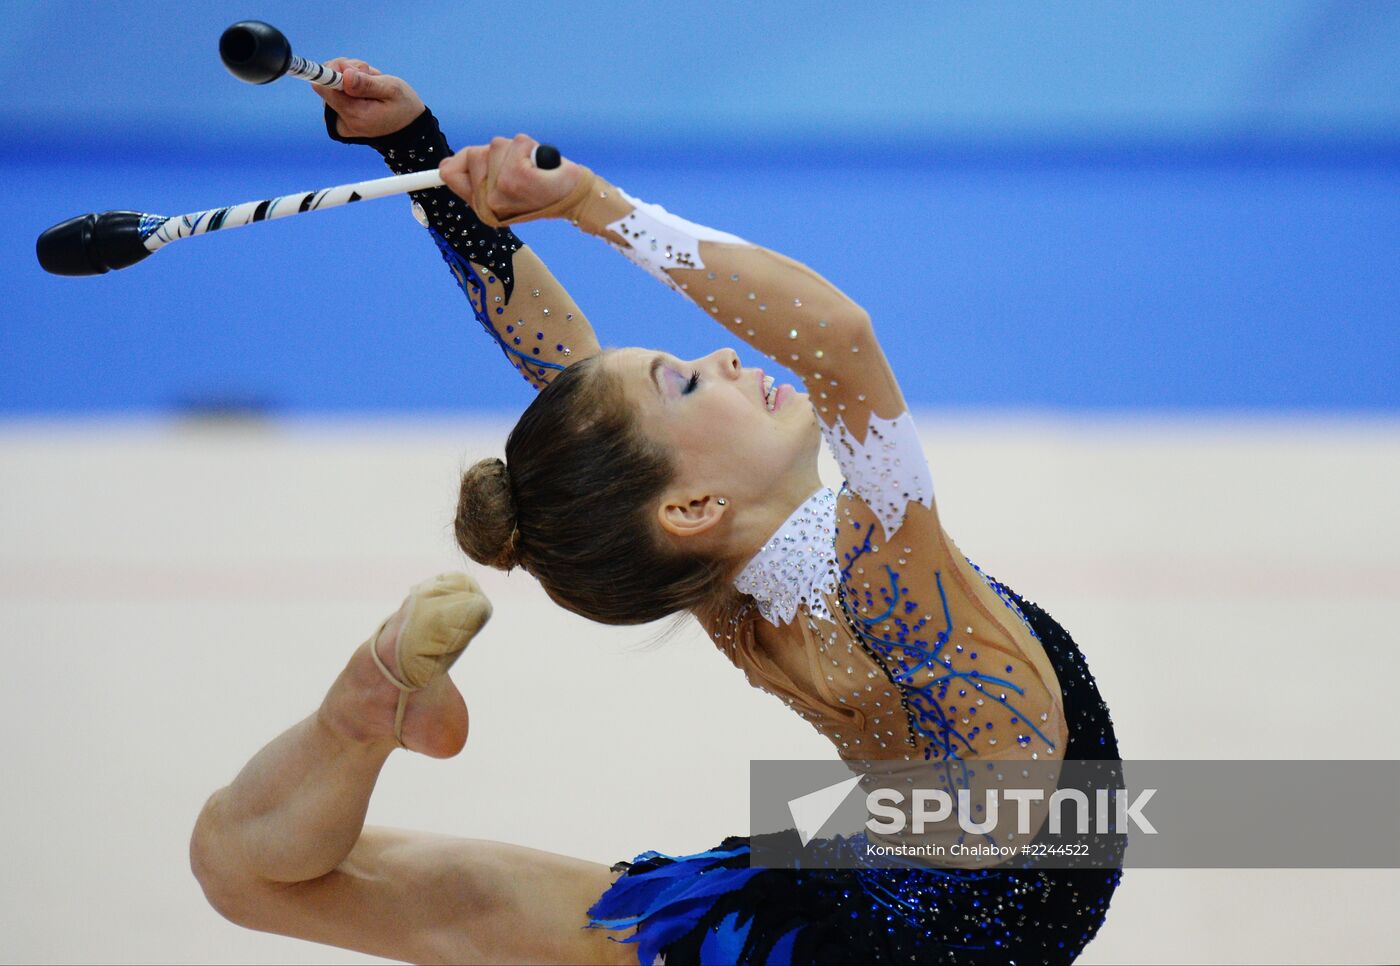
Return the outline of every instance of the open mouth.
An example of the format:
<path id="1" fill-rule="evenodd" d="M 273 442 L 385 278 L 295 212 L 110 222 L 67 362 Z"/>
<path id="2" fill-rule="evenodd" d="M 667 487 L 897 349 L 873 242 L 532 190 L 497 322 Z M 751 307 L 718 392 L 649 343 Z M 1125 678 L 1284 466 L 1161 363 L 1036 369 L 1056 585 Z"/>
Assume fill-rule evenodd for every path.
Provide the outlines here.
<path id="1" fill-rule="evenodd" d="M 764 401 L 767 408 L 771 413 L 776 407 L 778 394 L 776 380 L 772 377 L 765 374 L 762 377 L 762 388 Z"/>

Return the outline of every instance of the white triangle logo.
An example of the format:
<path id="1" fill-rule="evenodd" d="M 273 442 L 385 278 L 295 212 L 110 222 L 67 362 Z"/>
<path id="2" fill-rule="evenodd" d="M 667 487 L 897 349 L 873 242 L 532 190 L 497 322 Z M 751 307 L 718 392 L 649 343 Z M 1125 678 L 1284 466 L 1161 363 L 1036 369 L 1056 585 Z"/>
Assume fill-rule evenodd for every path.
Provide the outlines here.
<path id="1" fill-rule="evenodd" d="M 819 832 L 847 797 L 850 791 L 861 779 L 858 775 L 789 801 L 788 806 L 800 838 L 801 844 L 805 847 Z"/>

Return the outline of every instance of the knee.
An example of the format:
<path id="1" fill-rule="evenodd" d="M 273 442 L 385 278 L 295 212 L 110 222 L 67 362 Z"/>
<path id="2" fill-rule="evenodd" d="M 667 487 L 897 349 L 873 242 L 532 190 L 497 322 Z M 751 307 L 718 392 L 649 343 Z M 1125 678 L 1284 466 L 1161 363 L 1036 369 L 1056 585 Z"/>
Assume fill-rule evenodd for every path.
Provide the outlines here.
<path id="1" fill-rule="evenodd" d="M 220 836 L 220 792 L 215 792 L 205 804 L 196 821 L 190 838 L 189 857 L 191 870 L 211 907 L 223 917 L 236 924 L 255 929 L 255 899 L 257 882 L 242 872 Z"/>

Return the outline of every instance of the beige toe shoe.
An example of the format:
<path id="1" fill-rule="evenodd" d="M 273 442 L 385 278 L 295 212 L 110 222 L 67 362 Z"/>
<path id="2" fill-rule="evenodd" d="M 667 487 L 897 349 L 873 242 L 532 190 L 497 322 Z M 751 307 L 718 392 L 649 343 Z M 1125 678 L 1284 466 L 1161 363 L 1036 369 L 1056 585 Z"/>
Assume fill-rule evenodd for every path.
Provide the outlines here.
<path id="1" fill-rule="evenodd" d="M 446 573 L 423 582 L 414 587 L 407 598 L 408 612 L 396 644 L 395 662 L 399 670 L 398 677 L 385 665 L 378 653 L 377 642 L 388 621 L 384 623 L 371 641 L 370 652 L 377 667 L 401 692 L 395 715 L 395 737 L 402 746 L 402 725 L 409 695 L 425 687 L 439 675 L 445 673 L 493 613 L 491 604 L 473 579 L 462 573 Z"/>

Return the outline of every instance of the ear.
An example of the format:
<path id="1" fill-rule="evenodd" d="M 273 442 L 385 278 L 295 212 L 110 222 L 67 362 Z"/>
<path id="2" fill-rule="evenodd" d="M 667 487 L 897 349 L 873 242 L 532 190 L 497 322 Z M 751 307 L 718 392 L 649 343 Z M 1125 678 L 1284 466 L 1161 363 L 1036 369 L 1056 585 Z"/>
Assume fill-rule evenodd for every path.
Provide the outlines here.
<path id="1" fill-rule="evenodd" d="M 728 509 L 727 505 L 721 503 L 713 496 L 707 495 L 686 501 L 683 495 L 672 494 L 659 505 L 658 516 L 659 522 L 664 531 L 676 537 L 693 537 L 707 532 L 719 522 Z"/>

